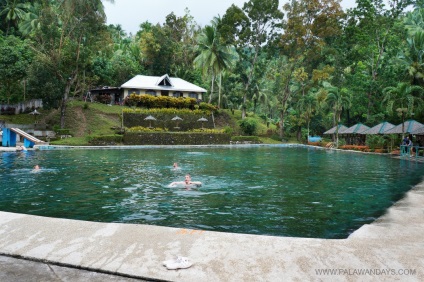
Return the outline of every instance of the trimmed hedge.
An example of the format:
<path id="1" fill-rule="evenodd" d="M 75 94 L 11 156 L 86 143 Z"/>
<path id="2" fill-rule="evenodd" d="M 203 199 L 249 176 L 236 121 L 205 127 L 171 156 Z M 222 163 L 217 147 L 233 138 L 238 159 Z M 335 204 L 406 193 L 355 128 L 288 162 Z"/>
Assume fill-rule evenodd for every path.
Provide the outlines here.
<path id="1" fill-rule="evenodd" d="M 230 140 L 235 141 L 260 141 L 259 137 L 257 136 L 234 136 L 230 138 L 232 139 Z"/>
<path id="2" fill-rule="evenodd" d="M 201 133 L 193 132 L 170 133 L 168 132 L 154 132 L 150 133 L 144 132 L 126 132 L 124 135 L 123 141 L 125 145 L 199 145 L 222 144 L 230 144 L 230 135 L 222 133 L 222 134 Z"/>
<path id="3" fill-rule="evenodd" d="M 342 145 L 344 146 L 340 146 L 339 149 L 348 150 L 352 150 L 365 152 L 369 152 L 370 150 L 368 146 L 352 145 Z"/>
<path id="4" fill-rule="evenodd" d="M 203 124 L 203 128 L 214 128 L 212 117 L 210 113 L 199 110 L 189 111 L 191 110 L 165 109 L 145 110 L 139 109 L 134 110 L 124 110 L 123 115 L 123 123 L 125 128 L 140 127 L 149 127 L 162 128 L 171 131 L 186 131 L 201 128 Z M 144 119 L 151 114 L 156 120 L 149 121 Z M 176 116 L 179 116 L 183 120 L 175 121 L 171 120 Z M 202 122 L 197 121 L 204 116 L 208 121 L 202 123 Z"/>
<path id="5" fill-rule="evenodd" d="M 198 103 L 197 99 L 185 97 L 155 96 L 143 94 L 139 95 L 135 94 L 131 94 L 125 99 L 124 104 L 131 107 L 140 107 L 149 109 L 158 108 L 166 108 L 189 109 L 193 110 L 196 109 L 211 111 L 217 111 L 217 107 L 208 103 L 202 102 Z"/>
<path id="6" fill-rule="evenodd" d="M 122 144 L 123 142 L 123 135 L 104 135 L 106 136 L 102 136 L 88 137 L 88 141 L 90 145 L 100 146 L 113 145 Z"/>

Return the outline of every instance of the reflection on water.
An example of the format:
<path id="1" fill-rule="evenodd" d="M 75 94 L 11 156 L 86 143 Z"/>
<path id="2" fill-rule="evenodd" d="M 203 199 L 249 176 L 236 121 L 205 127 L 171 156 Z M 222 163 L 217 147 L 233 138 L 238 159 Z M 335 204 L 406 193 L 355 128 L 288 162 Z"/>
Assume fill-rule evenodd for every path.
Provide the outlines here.
<path id="1" fill-rule="evenodd" d="M 422 180 L 424 165 L 388 157 L 302 148 L 265 147 L 247 148 L 234 147 L 226 148 L 131 149 L 125 150 L 93 150 L 33 151 L 22 153 L 6 152 L 1 154 L 0 165 L 0 209 L 5 211 L 93 221 L 139 223 L 207 230 L 269 235 L 332 238 L 344 238 L 365 223 L 370 223 L 394 202 L 398 200 L 413 186 Z M 190 173 L 193 181 L 203 182 L 203 187 L 191 189 L 168 187 L 169 183 L 184 180 L 185 173 Z M 39 163 L 42 169 L 36 173 L 32 173 L 32 167 Z M 180 170 L 171 169 L 174 162 L 178 163 Z"/>

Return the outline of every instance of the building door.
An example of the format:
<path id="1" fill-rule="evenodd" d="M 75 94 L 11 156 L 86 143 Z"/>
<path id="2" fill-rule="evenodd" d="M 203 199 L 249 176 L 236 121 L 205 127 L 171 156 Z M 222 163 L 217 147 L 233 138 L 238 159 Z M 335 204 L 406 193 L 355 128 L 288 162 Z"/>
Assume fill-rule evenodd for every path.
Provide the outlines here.
<path id="1" fill-rule="evenodd" d="M 161 92 L 161 96 L 169 96 L 169 91 L 163 90 Z"/>

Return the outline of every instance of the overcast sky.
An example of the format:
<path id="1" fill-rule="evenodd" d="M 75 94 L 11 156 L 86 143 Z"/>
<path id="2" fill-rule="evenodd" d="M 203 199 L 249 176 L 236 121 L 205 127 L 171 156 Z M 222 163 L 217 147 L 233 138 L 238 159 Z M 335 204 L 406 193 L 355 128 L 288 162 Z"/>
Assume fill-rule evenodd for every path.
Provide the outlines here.
<path id="1" fill-rule="evenodd" d="M 107 1 L 103 0 L 107 17 L 107 24 L 120 24 L 125 32 L 135 34 L 139 29 L 139 25 L 144 22 L 148 21 L 154 24 L 159 23 L 161 24 L 165 22 L 165 17 L 172 12 L 178 17 L 183 17 L 185 8 L 188 8 L 195 21 L 202 26 L 209 24 L 213 17 L 220 15 L 224 15 L 226 10 L 233 4 L 241 8 L 247 0 L 159 0 L 114 0 L 114 5 Z M 342 0 L 342 7 L 345 9 L 355 6 L 355 0 Z M 280 7 L 289 0 L 280 0 Z"/>

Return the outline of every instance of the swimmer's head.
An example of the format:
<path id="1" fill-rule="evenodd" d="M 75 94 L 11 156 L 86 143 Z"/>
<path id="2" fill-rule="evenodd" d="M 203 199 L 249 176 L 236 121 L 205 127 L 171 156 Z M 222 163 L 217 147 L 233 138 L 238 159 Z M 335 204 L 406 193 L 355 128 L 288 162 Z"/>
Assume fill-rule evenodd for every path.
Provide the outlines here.
<path id="1" fill-rule="evenodd" d="M 191 180 L 191 178 L 189 174 L 188 173 L 185 177 L 185 182 L 186 184 L 190 184 Z"/>

